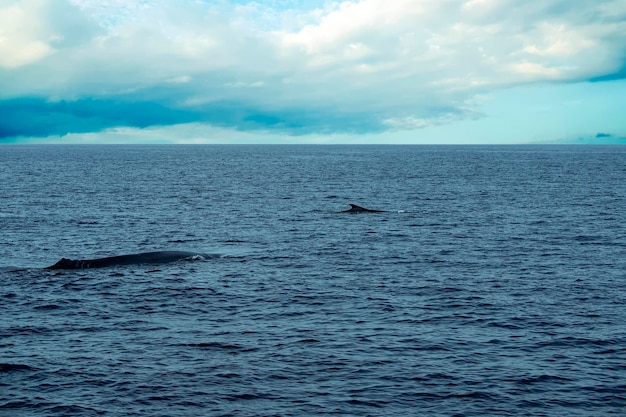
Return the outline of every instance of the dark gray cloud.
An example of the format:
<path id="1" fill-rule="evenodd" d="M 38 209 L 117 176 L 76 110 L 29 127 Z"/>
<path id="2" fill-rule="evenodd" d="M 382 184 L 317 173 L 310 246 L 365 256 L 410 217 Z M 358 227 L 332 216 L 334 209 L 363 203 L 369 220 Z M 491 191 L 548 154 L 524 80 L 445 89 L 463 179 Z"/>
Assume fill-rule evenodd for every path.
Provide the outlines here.
<path id="1" fill-rule="evenodd" d="M 623 67 L 617 71 L 613 72 L 603 75 L 591 78 L 590 81 L 593 82 L 601 82 L 614 81 L 619 80 L 626 79 L 626 62 Z"/>
<path id="2" fill-rule="evenodd" d="M 386 129 L 374 115 L 358 113 L 347 113 L 333 114 L 321 109 L 266 111 L 235 102 L 218 102 L 185 109 L 171 107 L 154 101 L 133 101 L 118 99 L 84 99 L 73 101 L 52 102 L 39 98 L 21 98 L 0 101 L 0 140 L 15 137 L 43 137 L 57 135 L 61 136 L 71 133 L 96 132 L 115 127 L 130 127 L 141 128 L 189 123 L 206 123 L 215 126 L 240 130 L 273 130 L 294 135 L 313 133 L 331 133 L 335 132 L 360 133 L 381 131 Z"/>
<path id="3" fill-rule="evenodd" d="M 84 99 L 70 102 L 66 101 L 51 102 L 38 98 L 20 98 L 0 101 L 0 139 L 15 136 L 29 136 L 40 137 L 54 135 L 65 135 L 69 133 L 79 133 L 99 131 L 116 126 L 129 126 L 142 128 L 154 125 L 164 125 L 191 122 L 197 120 L 198 116 L 189 112 L 168 108 L 154 102 L 132 103 L 113 100 Z"/>

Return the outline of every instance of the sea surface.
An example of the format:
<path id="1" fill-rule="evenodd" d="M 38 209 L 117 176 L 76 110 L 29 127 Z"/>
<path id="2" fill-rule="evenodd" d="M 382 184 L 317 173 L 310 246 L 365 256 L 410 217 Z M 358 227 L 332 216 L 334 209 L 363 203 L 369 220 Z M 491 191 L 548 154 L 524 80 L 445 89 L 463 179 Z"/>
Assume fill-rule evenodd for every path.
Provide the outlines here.
<path id="1" fill-rule="evenodd" d="M 626 146 L 4 146 L 0 146 L 0 416 L 626 416 Z M 86 259 L 159 250 L 198 251 L 218 255 L 205 260 L 80 270 L 43 270 L 61 258 Z M 350 203 L 386 212 L 345 215 Z"/>

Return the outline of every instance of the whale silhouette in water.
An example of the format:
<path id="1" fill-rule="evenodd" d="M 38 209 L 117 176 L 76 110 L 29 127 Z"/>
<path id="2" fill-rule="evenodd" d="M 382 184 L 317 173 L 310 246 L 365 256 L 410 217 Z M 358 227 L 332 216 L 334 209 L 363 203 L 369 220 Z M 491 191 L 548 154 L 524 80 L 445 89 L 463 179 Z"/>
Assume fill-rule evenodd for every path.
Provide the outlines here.
<path id="1" fill-rule="evenodd" d="M 43 269 L 57 270 L 62 269 L 76 269 L 99 268 L 115 266 L 149 264 L 162 264 L 185 260 L 203 260 L 220 256 L 218 255 L 210 255 L 197 252 L 179 251 L 157 251 L 155 252 L 149 252 L 116 256 L 92 259 L 78 260 L 63 258 L 53 265 L 49 266 Z"/>
<path id="2" fill-rule="evenodd" d="M 352 207 L 350 209 L 340 212 L 343 213 L 355 213 L 353 214 L 360 213 L 376 213 L 385 212 L 382 210 L 377 210 L 369 209 L 353 204 L 348 204 Z"/>

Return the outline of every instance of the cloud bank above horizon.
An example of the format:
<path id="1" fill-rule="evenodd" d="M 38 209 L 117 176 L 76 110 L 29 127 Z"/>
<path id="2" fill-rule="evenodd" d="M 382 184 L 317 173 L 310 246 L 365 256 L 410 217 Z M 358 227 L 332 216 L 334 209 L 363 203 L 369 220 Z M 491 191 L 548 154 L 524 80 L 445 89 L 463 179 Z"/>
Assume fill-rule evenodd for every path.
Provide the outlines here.
<path id="1" fill-rule="evenodd" d="M 22 137 L 60 137 L 83 134 L 98 142 L 97 133 L 122 135 L 124 141 L 155 140 L 164 135 L 181 136 L 196 143 L 208 133 L 232 137 L 290 137 L 296 142 L 300 137 L 331 138 L 343 135 L 375 135 L 431 129 L 485 118 L 484 102 L 490 97 L 510 90 L 582 83 L 600 84 L 614 83 L 626 94 L 626 2 L 622 0 L 582 0 L 575 2 L 560 0 L 407 0 L 315 1 L 89 0 L 0 0 L 0 142 Z M 623 122 L 616 121 L 609 129 L 624 128 Z"/>

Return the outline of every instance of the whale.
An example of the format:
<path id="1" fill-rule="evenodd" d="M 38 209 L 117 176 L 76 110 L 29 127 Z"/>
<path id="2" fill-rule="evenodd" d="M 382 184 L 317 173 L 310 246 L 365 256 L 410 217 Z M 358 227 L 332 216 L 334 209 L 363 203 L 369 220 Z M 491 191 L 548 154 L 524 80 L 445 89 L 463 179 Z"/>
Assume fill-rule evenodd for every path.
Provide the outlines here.
<path id="1" fill-rule="evenodd" d="M 363 213 L 376 213 L 385 212 L 382 210 L 377 210 L 369 209 L 353 204 L 348 204 L 352 207 L 350 209 L 343 211 L 339 212 L 342 213 L 348 213 L 352 214 Z"/>
<path id="2" fill-rule="evenodd" d="M 181 251 L 156 251 L 154 252 L 148 252 L 115 256 L 91 259 L 85 259 L 75 260 L 63 258 L 53 265 L 43 268 L 48 270 L 79 269 L 100 268 L 116 266 L 169 263 L 186 260 L 204 260 L 217 257 L 220 255 L 210 255 L 197 252 Z"/>

